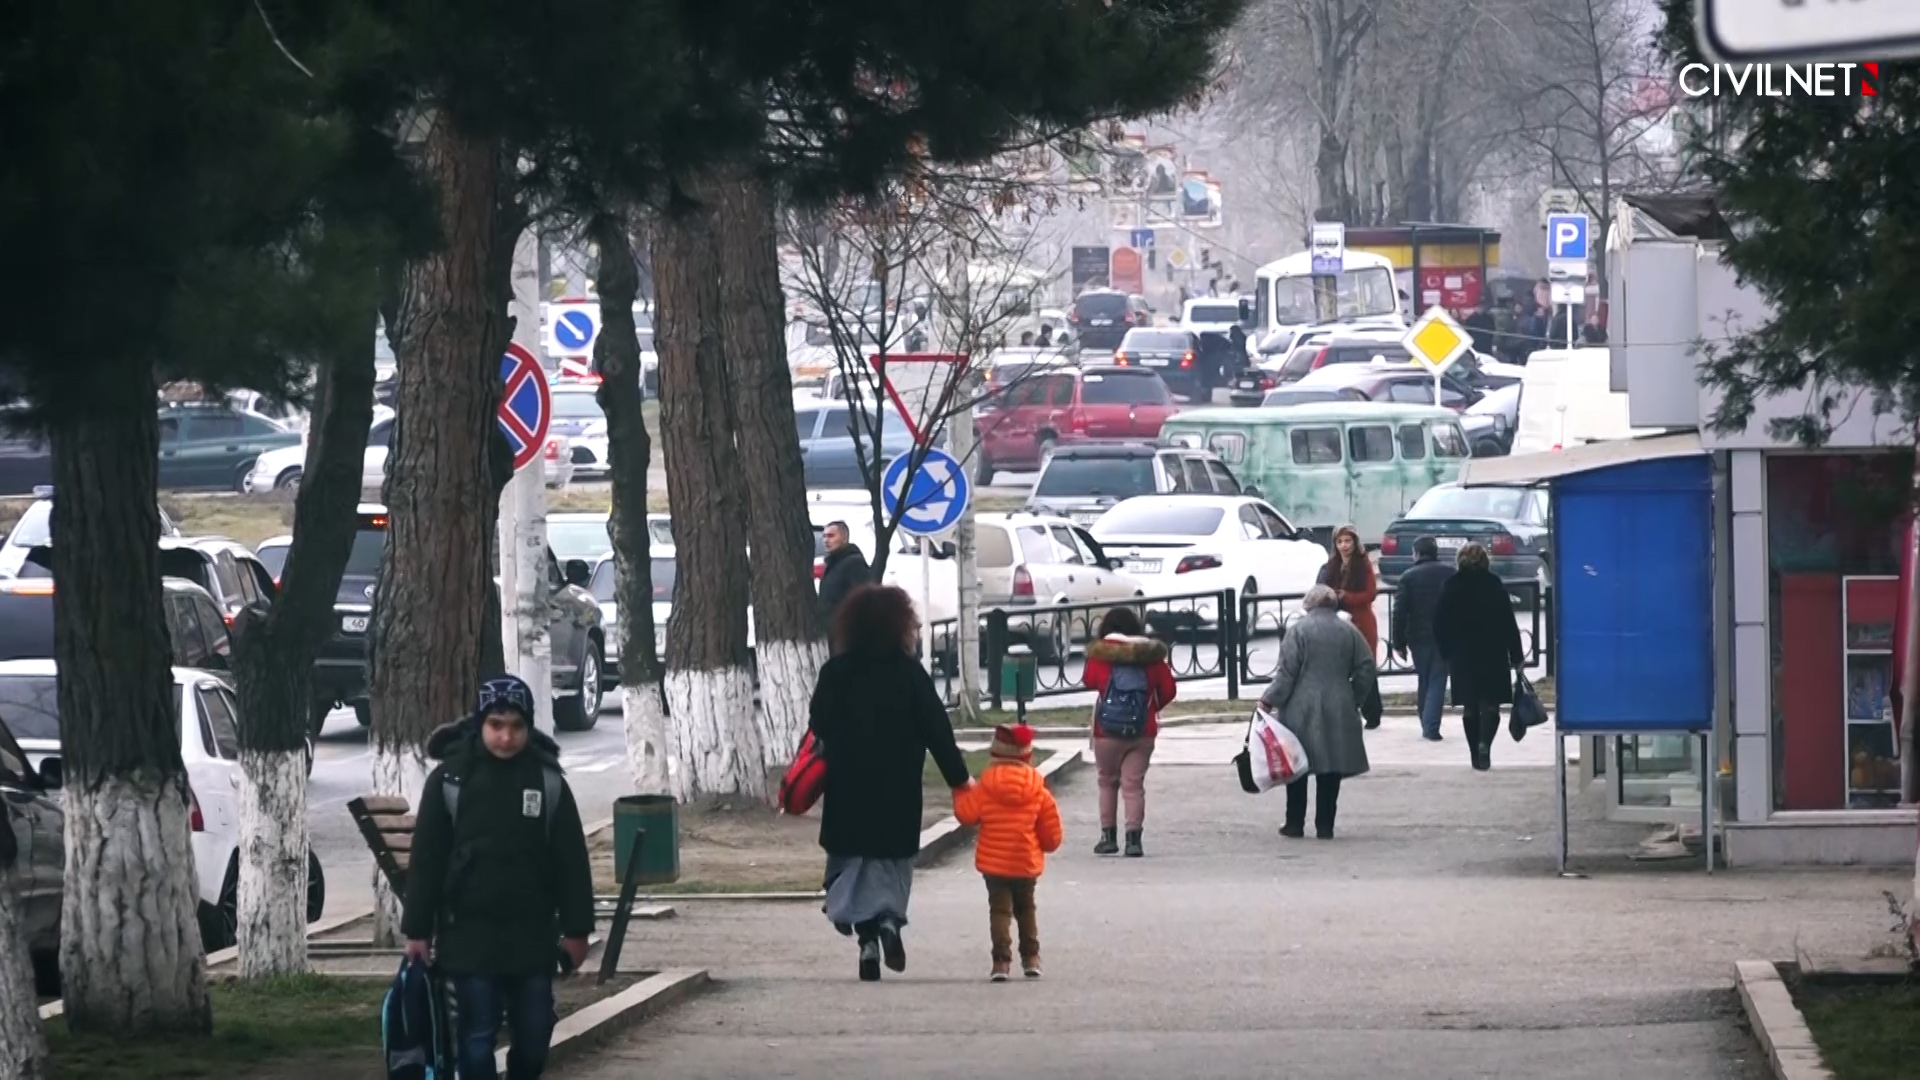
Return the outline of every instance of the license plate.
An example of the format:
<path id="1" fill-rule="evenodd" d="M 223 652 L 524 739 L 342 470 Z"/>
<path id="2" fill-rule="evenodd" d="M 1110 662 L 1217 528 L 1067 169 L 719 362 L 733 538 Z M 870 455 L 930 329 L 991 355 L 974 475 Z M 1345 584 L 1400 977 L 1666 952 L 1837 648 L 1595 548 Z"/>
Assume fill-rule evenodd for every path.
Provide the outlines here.
<path id="1" fill-rule="evenodd" d="M 1169 365 L 1169 359 L 1165 357 L 1147 356 L 1142 358 L 1143 365 L 1154 367 L 1165 367 Z"/>
<path id="2" fill-rule="evenodd" d="M 1071 520 L 1076 524 L 1089 527 L 1097 522 L 1102 514 L 1095 512 L 1076 512 L 1071 515 Z"/>
<path id="3" fill-rule="evenodd" d="M 1094 326 L 1108 326 L 1112 325 L 1112 320 L 1104 318 L 1094 318 L 1090 320 L 1089 325 Z"/>
<path id="4" fill-rule="evenodd" d="M 346 633 L 366 633 L 369 623 L 369 617 L 364 615 L 354 615 L 352 616 L 343 616 L 341 620 L 341 630 Z"/>
<path id="5" fill-rule="evenodd" d="M 1159 573 L 1161 561 L 1157 560 L 1127 560 L 1125 565 L 1128 572 L 1138 574 L 1148 574 Z"/>
<path id="6" fill-rule="evenodd" d="M 1465 545 L 1466 541 L 1465 537 L 1439 537 L 1436 541 L 1438 548 L 1446 550 L 1457 550 L 1461 548 Z"/>

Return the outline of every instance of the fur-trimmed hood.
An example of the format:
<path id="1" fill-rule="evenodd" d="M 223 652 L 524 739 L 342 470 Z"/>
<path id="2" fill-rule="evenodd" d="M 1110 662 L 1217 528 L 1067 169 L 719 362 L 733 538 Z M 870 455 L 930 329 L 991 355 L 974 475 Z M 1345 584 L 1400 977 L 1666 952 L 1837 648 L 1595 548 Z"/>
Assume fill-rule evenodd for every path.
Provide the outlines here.
<path id="1" fill-rule="evenodd" d="M 444 761 L 467 754 L 487 752 L 480 744 L 480 724 L 477 718 L 470 717 L 440 725 L 429 736 L 426 748 L 428 759 Z M 554 738 L 534 727 L 530 732 L 526 753 L 531 753 L 558 769 L 560 749 Z"/>
<path id="2" fill-rule="evenodd" d="M 1113 634 L 1102 638 L 1090 644 L 1087 649 L 1088 658 L 1111 664 L 1120 664 L 1144 666 L 1167 660 L 1169 653 L 1165 643 L 1151 638 L 1128 635 Z"/>

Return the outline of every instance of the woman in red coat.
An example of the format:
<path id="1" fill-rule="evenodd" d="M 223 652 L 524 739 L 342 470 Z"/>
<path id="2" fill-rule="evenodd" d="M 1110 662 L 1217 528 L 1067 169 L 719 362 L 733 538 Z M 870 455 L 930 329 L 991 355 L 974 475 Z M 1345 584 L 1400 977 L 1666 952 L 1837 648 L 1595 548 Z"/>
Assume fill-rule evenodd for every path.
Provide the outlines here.
<path id="1" fill-rule="evenodd" d="M 1340 609 L 1347 613 L 1353 626 L 1359 631 L 1378 661 L 1378 628 L 1373 606 L 1378 594 L 1378 584 L 1373 565 L 1353 525 L 1342 525 L 1335 531 L 1333 551 L 1317 582 L 1335 590 Z M 1382 712 L 1377 686 L 1362 707 L 1367 729 L 1378 728 Z"/>
<path id="2" fill-rule="evenodd" d="M 1094 853 L 1108 856 L 1121 850 L 1116 841 L 1116 815 L 1122 795 L 1126 806 L 1126 857 L 1143 856 L 1144 780 L 1154 746 L 1159 711 L 1174 699 L 1177 688 L 1164 643 L 1147 637 L 1139 614 L 1133 608 L 1117 607 L 1108 611 L 1099 624 L 1099 639 L 1089 644 L 1083 677 L 1084 685 L 1102 693 L 1102 702 L 1094 707 L 1093 744 L 1098 777 L 1101 836 Z M 1104 709 L 1110 691 L 1132 694 L 1145 715 L 1109 717 L 1121 730 L 1108 730 L 1102 713 L 1126 711 Z"/>

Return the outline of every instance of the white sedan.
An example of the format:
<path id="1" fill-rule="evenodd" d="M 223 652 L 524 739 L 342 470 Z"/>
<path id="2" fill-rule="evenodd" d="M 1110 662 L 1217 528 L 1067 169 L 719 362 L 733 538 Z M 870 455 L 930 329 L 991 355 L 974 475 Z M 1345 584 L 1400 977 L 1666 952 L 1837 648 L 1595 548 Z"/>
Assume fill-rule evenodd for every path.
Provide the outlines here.
<path id="1" fill-rule="evenodd" d="M 1143 495 L 1118 503 L 1093 526 L 1092 535 L 1124 571 L 1139 581 L 1149 598 L 1216 592 L 1230 588 L 1242 595 L 1302 595 L 1314 585 L 1329 556 L 1326 548 L 1298 533 L 1282 515 L 1263 500 L 1248 496 Z M 1216 601 L 1201 598 L 1190 605 L 1196 622 L 1211 625 L 1219 620 Z"/>
<path id="2" fill-rule="evenodd" d="M 297 491 L 305 465 L 307 446 L 305 439 L 298 445 L 263 452 L 242 482 L 243 493 L 262 494 L 278 490 Z M 387 406 L 375 404 L 362 464 L 362 490 L 380 489 L 384 483 L 395 411 Z M 573 478 L 575 469 L 571 459 L 572 443 L 566 436 L 552 435 L 547 441 L 543 456 L 547 487 L 564 488 Z"/>

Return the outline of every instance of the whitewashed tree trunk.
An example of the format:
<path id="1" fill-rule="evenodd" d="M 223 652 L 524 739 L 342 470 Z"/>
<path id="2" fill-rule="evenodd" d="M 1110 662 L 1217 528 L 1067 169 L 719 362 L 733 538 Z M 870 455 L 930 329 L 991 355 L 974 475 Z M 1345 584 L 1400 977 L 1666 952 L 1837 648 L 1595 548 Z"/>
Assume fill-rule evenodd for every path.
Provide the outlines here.
<path id="1" fill-rule="evenodd" d="M 691 799 L 690 775 L 680 764 L 674 744 L 672 727 L 663 705 L 662 688 L 658 683 L 620 687 L 628 758 L 637 794 L 668 794 L 680 803 Z"/>
<path id="2" fill-rule="evenodd" d="M 130 774 L 109 774 L 90 785 L 74 785 L 65 790 L 65 885 L 62 912 L 61 958 L 68 1022 L 77 1028 L 96 1031 L 154 1030 L 160 1017 L 191 1015 L 198 1030 L 210 1028 L 202 942 L 197 921 L 198 890 L 190 835 L 188 803 L 180 779 L 164 779 L 156 769 L 142 769 Z"/>
<path id="3" fill-rule="evenodd" d="M 409 806 L 417 810 L 428 770 L 424 754 L 409 748 L 380 748 L 375 749 L 373 783 L 375 794 L 383 796 L 398 796 L 408 800 Z M 394 894 L 384 876 L 376 866 L 373 871 L 375 901 L 373 938 L 376 946 L 387 948 L 397 947 L 404 942 L 399 930 L 404 899 Z"/>
<path id="4" fill-rule="evenodd" d="M 307 971 L 306 922 L 308 874 L 306 811 L 307 773 L 304 752 L 243 751 L 239 806 L 240 844 L 237 940 L 241 977 L 252 980 Z"/>
<path id="5" fill-rule="evenodd" d="M 754 714 L 751 675 L 744 666 L 706 671 L 668 670 L 665 683 L 677 758 L 691 773 L 692 795 L 741 795 L 764 801 L 767 796 L 765 758 Z"/>
<path id="6" fill-rule="evenodd" d="M 11 879 L 17 870 L 0 868 L 0 1080 L 44 1080 L 51 1075 L 51 1063 L 47 1044 L 38 1013 L 33 973 L 28 947 L 15 903 L 16 887 Z M 8 827 L 0 820 L 0 828 Z"/>
<path id="7" fill-rule="evenodd" d="M 794 641 L 759 641 L 756 652 L 760 681 L 760 735 L 767 768 L 782 769 L 791 762 L 808 728 L 812 695 L 820 669 L 829 657 L 824 640 Z"/>

